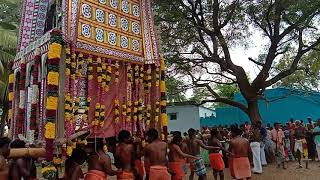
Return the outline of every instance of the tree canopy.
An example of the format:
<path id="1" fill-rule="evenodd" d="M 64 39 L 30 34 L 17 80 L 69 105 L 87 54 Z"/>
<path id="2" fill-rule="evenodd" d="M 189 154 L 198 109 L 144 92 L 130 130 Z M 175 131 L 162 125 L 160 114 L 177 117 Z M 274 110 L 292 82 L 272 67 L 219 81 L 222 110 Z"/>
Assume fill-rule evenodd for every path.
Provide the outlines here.
<path id="1" fill-rule="evenodd" d="M 155 21 L 161 30 L 160 36 L 165 57 L 178 73 L 187 75 L 191 84 L 197 88 L 206 88 L 210 93 L 210 98 L 203 102 L 219 102 L 240 108 L 249 116 L 252 121 L 261 121 L 257 100 L 263 97 L 263 93 L 266 88 L 270 87 L 299 70 L 305 70 L 302 61 L 311 53 L 317 50 L 320 40 L 319 20 L 320 16 L 320 1 L 308 0 L 254 0 L 250 1 L 244 0 L 156 0 L 154 6 L 157 15 Z M 261 42 L 263 48 L 259 49 L 260 54 L 258 59 L 246 57 L 247 61 L 259 67 L 259 72 L 251 81 L 246 73 L 247 67 L 237 65 L 231 55 L 232 48 L 246 47 L 253 43 L 249 40 L 253 32 L 259 32 L 267 42 Z M 246 105 L 221 96 L 214 88 L 216 84 L 236 84 L 246 101 Z M 279 66 L 285 61 L 285 65 Z"/>

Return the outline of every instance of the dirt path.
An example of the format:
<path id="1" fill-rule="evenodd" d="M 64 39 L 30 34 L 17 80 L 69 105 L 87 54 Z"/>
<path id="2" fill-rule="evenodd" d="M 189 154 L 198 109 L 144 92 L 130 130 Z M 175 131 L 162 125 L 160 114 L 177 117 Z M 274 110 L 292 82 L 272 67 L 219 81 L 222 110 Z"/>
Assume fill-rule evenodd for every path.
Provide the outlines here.
<path id="1" fill-rule="evenodd" d="M 310 162 L 309 165 L 309 169 L 301 168 L 303 169 L 297 169 L 297 163 L 295 162 L 291 162 L 286 165 L 288 167 L 285 170 L 276 168 L 276 165 L 272 164 L 267 166 L 263 168 L 263 173 L 258 175 L 254 174 L 253 175 L 252 180 L 320 180 L 320 162 Z M 230 177 L 229 169 L 224 169 L 225 175 L 225 180 L 232 180 L 231 175 Z M 207 172 L 208 176 L 207 180 L 214 180 L 213 175 L 212 177 L 212 172 L 209 168 Z M 116 177 L 108 177 L 108 180 L 116 180 Z M 186 176 L 184 180 L 189 180 Z M 41 172 L 40 168 L 39 167 L 38 172 Z M 194 178 L 194 180 L 197 180 L 197 178 Z M 40 176 L 42 175 L 39 173 L 39 177 Z"/>

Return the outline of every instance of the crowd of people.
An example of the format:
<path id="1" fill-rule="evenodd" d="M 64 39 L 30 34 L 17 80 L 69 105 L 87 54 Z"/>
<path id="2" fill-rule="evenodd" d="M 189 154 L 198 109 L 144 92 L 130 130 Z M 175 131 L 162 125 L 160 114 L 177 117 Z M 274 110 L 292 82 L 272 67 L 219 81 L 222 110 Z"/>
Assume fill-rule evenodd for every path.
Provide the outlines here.
<path id="1" fill-rule="evenodd" d="M 263 167 L 275 161 L 278 168 L 286 168 L 286 161 L 292 161 L 297 160 L 299 169 L 303 167 L 302 160 L 306 160 L 306 169 L 308 166 L 308 160 L 314 160 L 320 156 L 320 119 L 316 124 L 310 118 L 304 126 L 303 121 L 295 121 L 291 120 L 286 124 L 274 123 L 273 128 L 269 125 L 263 126 L 261 122 L 257 122 L 252 125 L 246 123 L 240 126 L 236 124 L 227 128 L 219 127 L 207 128 L 200 132 L 190 128 L 188 132 L 183 134 L 177 131 L 171 133 L 167 140 L 160 139 L 157 129 L 149 129 L 143 137 L 137 134 L 133 135 L 128 131 L 124 130 L 120 131 L 117 137 L 102 139 L 94 139 L 91 146 L 80 146 L 73 150 L 72 155 L 66 159 L 65 164 L 64 179 L 69 180 L 76 180 L 84 178 L 86 180 L 103 180 L 110 176 L 117 176 L 117 180 L 140 180 L 144 179 L 153 180 L 183 180 L 189 173 L 189 179 L 192 180 L 196 175 L 201 180 L 207 179 L 207 168 L 205 164 L 205 157 L 201 154 L 203 150 L 208 151 L 208 159 L 215 179 L 224 179 L 224 171 L 227 166 L 232 177 L 236 179 L 250 179 L 252 172 L 259 174 L 263 172 Z M 10 159 L 7 166 L 7 162 L 10 148 L 21 148 L 25 147 L 25 143 L 21 140 L 17 139 L 12 142 L 7 138 L 0 138 L 0 179 L 36 179 L 36 168 L 32 159 L 25 157 Z M 81 165 L 86 161 L 88 169 L 84 174 Z M 114 156 L 114 163 L 111 161 Z"/>

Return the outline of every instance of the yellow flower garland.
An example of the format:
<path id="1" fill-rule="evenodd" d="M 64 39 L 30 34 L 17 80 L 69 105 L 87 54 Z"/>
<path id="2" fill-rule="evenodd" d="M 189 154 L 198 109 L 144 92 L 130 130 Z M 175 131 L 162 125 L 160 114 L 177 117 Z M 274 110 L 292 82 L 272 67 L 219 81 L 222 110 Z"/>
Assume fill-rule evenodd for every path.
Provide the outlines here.
<path id="1" fill-rule="evenodd" d="M 58 86 L 59 84 L 59 73 L 58 72 L 54 72 L 52 71 L 48 73 L 48 83 L 49 85 L 53 85 Z"/>
<path id="2" fill-rule="evenodd" d="M 51 122 L 47 122 L 47 124 L 45 126 L 45 138 L 48 139 L 55 139 L 55 124 Z"/>
<path id="3" fill-rule="evenodd" d="M 47 102 L 46 109 L 51 110 L 57 110 L 58 101 L 58 97 L 49 96 L 47 99 Z"/>
<path id="4" fill-rule="evenodd" d="M 59 61 L 61 57 L 61 53 L 62 45 L 57 43 L 52 43 L 49 47 L 48 55 L 48 59 L 54 59 L 59 58 Z"/>
<path id="5" fill-rule="evenodd" d="M 9 83 L 10 84 L 14 82 L 14 74 L 12 72 L 9 76 L 8 84 Z"/>

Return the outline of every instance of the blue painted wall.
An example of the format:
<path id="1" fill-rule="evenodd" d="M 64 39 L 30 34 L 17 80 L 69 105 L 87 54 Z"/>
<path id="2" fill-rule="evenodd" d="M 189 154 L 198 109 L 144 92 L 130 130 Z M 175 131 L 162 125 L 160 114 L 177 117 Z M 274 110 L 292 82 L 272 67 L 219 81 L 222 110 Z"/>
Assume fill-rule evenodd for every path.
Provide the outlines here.
<path id="1" fill-rule="evenodd" d="M 262 118 L 264 124 L 278 122 L 285 124 L 291 118 L 307 121 L 306 120 L 309 115 L 314 120 L 320 118 L 320 92 L 309 92 L 284 88 L 277 88 L 275 89 L 269 89 L 265 91 L 264 95 L 268 101 L 262 100 L 258 102 L 260 111 Z M 216 117 L 208 118 L 201 118 L 200 122 L 202 126 L 227 125 L 233 124 L 235 123 L 242 124 L 246 121 L 250 121 L 247 115 L 237 108 L 231 107 L 225 107 L 221 108 L 216 108 Z M 236 94 L 234 98 L 237 102 L 245 103 L 245 101 L 241 94 Z"/>

